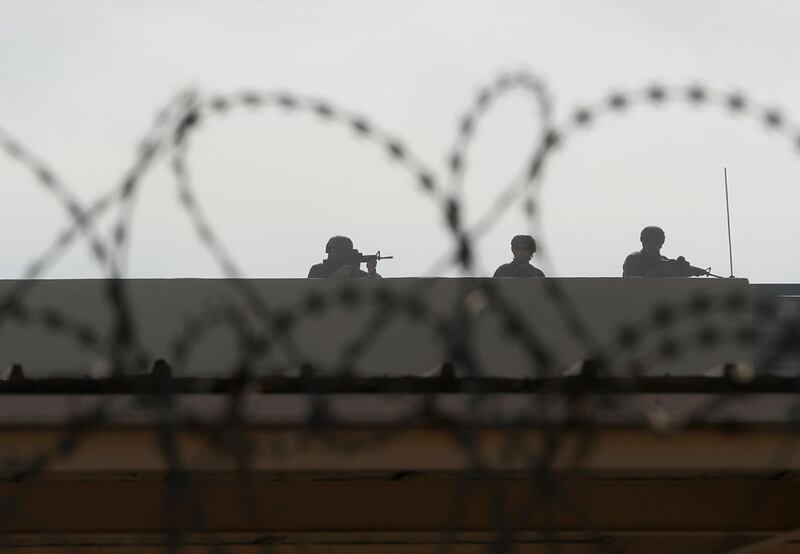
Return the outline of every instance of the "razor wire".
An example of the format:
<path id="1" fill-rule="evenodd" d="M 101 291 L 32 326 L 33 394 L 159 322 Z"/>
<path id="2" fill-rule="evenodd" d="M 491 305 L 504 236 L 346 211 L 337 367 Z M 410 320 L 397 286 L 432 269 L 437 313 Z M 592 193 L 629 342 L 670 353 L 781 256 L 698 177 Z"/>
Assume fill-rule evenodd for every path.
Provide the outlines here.
<path id="1" fill-rule="evenodd" d="M 485 309 L 500 317 L 508 338 L 523 348 L 532 369 L 530 379 L 556 378 L 563 372 L 544 338 L 526 323 L 490 281 L 480 282 L 478 306 L 463 298 L 458 313 L 446 318 L 433 313 L 424 302 L 425 283 L 403 294 L 382 286 L 367 294 L 350 281 L 325 294 L 315 290 L 289 310 L 275 310 L 252 288 L 212 226 L 191 183 L 188 150 L 199 123 L 237 109 L 306 112 L 321 121 L 336 122 L 389 157 L 410 175 L 416 189 L 436 204 L 453 239 L 453 247 L 432 268 L 457 267 L 469 273 L 474 268 L 474 244 L 513 205 L 521 203 L 529 225 L 543 242 L 538 195 L 543 186 L 546 164 L 555 152 L 565 149 L 568 137 L 611 114 L 624 114 L 637 107 L 658 108 L 668 103 L 721 106 L 729 115 L 751 115 L 800 146 L 800 128 L 782 112 L 756 102 L 739 93 L 723 93 L 698 84 L 681 87 L 654 85 L 628 92 L 614 92 L 598 102 L 575 109 L 564 123 L 552 123 L 552 101 L 540 77 L 519 71 L 501 76 L 481 92 L 462 118 L 448 158 L 448 176 L 440 179 L 403 141 L 360 114 L 318 98 L 281 91 L 249 91 L 205 97 L 193 91 L 182 93 L 157 114 L 153 128 L 141 143 L 134 163 L 117 186 L 84 209 L 52 169 L 4 131 L 0 137 L 5 154 L 28 169 L 36 182 L 55 196 L 73 221 L 27 269 L 19 286 L 0 304 L 0 320 L 37 325 L 106 355 L 117 378 L 145 372 L 149 357 L 139 343 L 124 274 L 126 248 L 132 232 L 132 215 L 140 188 L 159 160 L 170 165 L 182 206 L 193 225 L 198 239 L 218 264 L 251 314 L 234 305 L 223 306 L 189 321 L 172 346 L 176 370 L 207 332 L 223 324 L 233 330 L 241 350 L 235 374 L 240 384 L 232 391 L 226 416 L 208 440 L 226 449 L 226 432 L 238 436 L 238 445 L 229 449 L 241 470 L 247 473 L 252 446 L 247 444 L 239 401 L 248 384 L 261 378 L 253 369 L 256 361 L 274 348 L 284 349 L 295 364 L 305 359 L 302 348 L 291 339 L 291 330 L 303 320 L 317 318 L 333 310 L 350 310 L 363 305 L 378 308 L 368 326 L 326 367 L 317 367 L 306 375 L 314 401 L 303 429 L 329 447 L 354 455 L 392 437 L 392 430 L 380 430 L 359 442 L 340 441 L 331 430 L 338 427 L 326 395 L 313 393 L 313 384 L 320 371 L 346 378 L 387 324 L 401 315 L 429 328 L 448 354 L 472 379 L 491 376 L 471 347 L 474 330 L 470 323 Z M 556 281 L 548 282 L 548 298 L 558 309 L 573 337 L 593 355 L 595 372 L 622 375 L 624 386 L 634 391 L 650 361 L 677 357 L 686 351 L 711 347 L 723 341 L 750 343 L 753 329 L 720 329 L 702 320 L 709 313 L 736 313 L 750 308 L 742 298 L 697 296 L 681 306 L 658 306 L 646 320 L 621 327 L 611 345 L 600 344 L 589 332 L 578 308 Z M 519 175 L 505 187 L 475 225 L 467 227 L 462 217 L 466 200 L 462 184 L 468 165 L 469 145 L 478 131 L 478 122 L 505 92 L 517 88 L 530 93 L 541 115 L 539 139 Z M 24 298 L 51 263 L 80 235 L 88 241 L 95 259 L 107 276 L 107 302 L 115 318 L 109 335 L 51 307 L 26 307 Z M 508 457 L 525 456 L 533 481 L 522 514 L 505 514 L 502 498 L 495 497 L 496 552 L 508 547 L 531 511 L 550 504 L 556 495 L 553 460 L 561 447 L 562 428 L 555 424 L 545 427 L 545 445 L 539 453 L 516 449 L 513 437 L 520 427 L 510 427 Z M 187 462 L 182 459 L 175 439 L 180 430 L 196 426 L 189 415 L 180 412 L 169 371 L 154 379 L 166 387 L 154 405 L 151 394 L 142 394 L 142 406 L 157 412 L 159 445 L 171 475 L 167 502 L 172 506 L 191 496 Z M 26 461 L 6 460 L 2 467 L 23 479 L 37 479 L 59 457 L 68 456 L 86 435 L 108 423 L 108 407 L 101 403 L 93 412 L 66 426 L 64 438 L 53 450 Z M 475 442 L 475 429 L 451 422 L 425 396 L 398 422 L 397 431 L 429 418 L 443 423 L 462 447 L 475 476 L 485 475 L 490 466 Z M 768 373 L 784 354 L 797 348 L 800 324 L 796 318 L 781 319 L 767 306 L 758 307 L 781 328 L 779 340 L 759 372 Z M 92 222 L 113 207 L 120 208 L 110 238 L 102 240 Z M 524 415 L 546 416 L 551 408 L 546 396 L 532 396 Z M 722 394 L 695 412 L 704 416 L 730 399 Z M 671 330 L 699 320 L 699 327 L 679 338 L 670 335 Z M 590 450 L 599 430 L 588 430 L 578 450 Z M 204 529 L 202 506 L 194 502 L 193 527 Z M 165 542 L 177 549 L 183 530 L 177 526 Z M 478 389 L 470 391 L 476 415 L 484 393 Z M 0 517 L 13 508 L 15 499 L 2 499 Z M 740 384 L 750 381 L 756 374 L 739 375 Z M 600 536 L 584 515 L 585 528 Z M 451 529 L 457 529 L 459 516 L 455 509 Z M 255 511 L 258 498 L 247 499 Z M 614 549 L 601 541 L 599 549 Z M 213 547 L 223 553 L 224 544 Z"/>

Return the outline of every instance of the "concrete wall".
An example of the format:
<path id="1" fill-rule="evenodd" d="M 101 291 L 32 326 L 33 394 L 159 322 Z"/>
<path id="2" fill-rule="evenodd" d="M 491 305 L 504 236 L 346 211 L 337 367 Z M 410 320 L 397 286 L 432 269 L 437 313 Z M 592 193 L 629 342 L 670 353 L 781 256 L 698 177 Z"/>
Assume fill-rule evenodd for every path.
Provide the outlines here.
<path id="1" fill-rule="evenodd" d="M 599 351 L 610 355 L 616 372 L 625 373 L 631 360 L 641 361 L 649 374 L 716 374 L 724 362 L 752 363 L 751 349 L 736 338 L 739 331 L 752 323 L 748 306 L 739 311 L 721 308 L 732 295 L 748 299 L 749 289 L 745 280 L 677 279 L 433 279 L 335 280 L 277 279 L 244 281 L 183 279 L 124 281 L 138 337 L 150 360 L 162 357 L 175 361 L 174 343 L 192 321 L 209 320 L 229 309 L 245 315 L 253 330 L 264 337 L 255 303 L 239 292 L 245 286 L 272 310 L 298 311 L 310 294 L 320 294 L 334 301 L 330 308 L 318 316 L 297 319 L 288 336 L 295 348 L 274 347 L 256 363 L 259 371 L 295 373 L 302 361 L 311 363 L 321 372 L 329 371 L 343 350 L 366 331 L 376 333 L 354 365 L 357 372 L 370 375 L 418 375 L 435 372 L 438 366 L 452 357 L 435 328 L 445 324 L 465 332 L 465 344 L 476 352 L 480 373 L 496 376 L 539 375 L 542 368 L 532 361 L 521 344 L 507 334 L 500 308 L 481 288 L 485 284 L 523 321 L 528 334 L 554 359 L 553 371 L 564 372 Z M 40 326 L 45 310 L 54 310 L 108 338 L 114 315 L 106 299 L 106 282 L 99 280 L 53 280 L 36 282 L 21 304 L 33 315 L 28 321 L 5 320 L 0 329 L 0 368 L 21 362 L 30 377 L 62 374 L 104 376 L 109 370 L 109 353 L 84 348 L 71 337 Z M 204 376 L 227 374 L 236 363 L 239 347 L 231 327 L 219 323 L 194 341 L 185 363 L 176 368 L 180 374 Z M 401 297 L 417 299 L 437 325 L 414 320 L 405 312 L 379 318 L 381 308 L 373 301 L 344 305 L 338 300 L 344 287 L 361 298 L 373 299 L 384 290 Z M 623 324 L 637 329 L 646 339 L 636 351 L 616 348 L 616 335 Z M 719 332 L 720 341 L 711 346 L 700 346 L 699 333 L 710 328 Z M 665 306 L 674 310 L 675 321 L 657 325 L 654 313 Z M 710 299 L 710 310 L 699 315 L 689 308 L 698 295 Z M 666 338 L 677 345 L 676 356 L 664 357 L 661 353 Z M 0 281 L 0 298 L 5 299 L 18 281 Z M 584 337 L 575 334 L 578 327 L 587 332 Z"/>

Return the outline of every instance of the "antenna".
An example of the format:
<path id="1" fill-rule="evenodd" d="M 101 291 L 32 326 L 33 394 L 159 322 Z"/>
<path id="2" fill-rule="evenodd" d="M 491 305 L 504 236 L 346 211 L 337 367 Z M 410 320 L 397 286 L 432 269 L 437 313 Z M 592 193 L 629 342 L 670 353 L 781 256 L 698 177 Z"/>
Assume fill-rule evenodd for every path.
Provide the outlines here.
<path id="1" fill-rule="evenodd" d="M 728 192 L 727 169 L 725 166 L 724 168 L 725 198 L 726 202 L 727 224 L 728 242 L 729 250 L 730 278 L 734 277 L 733 271 L 732 250 L 731 232 L 730 219 L 729 196 Z"/>

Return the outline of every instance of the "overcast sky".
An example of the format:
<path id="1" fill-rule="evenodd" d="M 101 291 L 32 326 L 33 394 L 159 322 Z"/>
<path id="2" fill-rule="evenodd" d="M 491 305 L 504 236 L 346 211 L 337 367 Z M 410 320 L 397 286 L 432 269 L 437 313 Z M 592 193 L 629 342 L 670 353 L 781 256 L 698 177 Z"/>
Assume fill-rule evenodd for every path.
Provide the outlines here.
<path id="1" fill-rule="evenodd" d="M 522 1 L 518 2 L 414 1 L 186 1 L 0 1 L 0 128 L 19 138 L 52 166 L 82 201 L 88 202 L 118 184 L 157 108 L 187 86 L 209 95 L 246 89 L 285 90 L 321 97 L 365 115 L 401 140 L 441 176 L 459 118 L 479 89 L 504 71 L 526 68 L 546 78 L 556 103 L 556 120 L 564 120 L 577 105 L 596 103 L 612 90 L 637 89 L 655 81 L 678 86 L 700 81 L 721 90 L 735 90 L 800 117 L 800 80 L 797 76 L 799 3 L 792 1 Z M 657 110 L 642 107 L 620 117 L 606 117 L 573 138 L 550 159 L 542 185 L 542 242 L 550 260 L 548 274 L 562 276 L 618 276 L 625 256 L 638 248 L 639 229 L 648 224 L 662 225 L 668 236 L 663 252 L 728 275 L 728 254 L 722 167 L 728 166 L 735 273 L 754 282 L 797 282 L 800 268 L 797 240 L 800 235 L 800 148 L 750 117 L 731 117 L 719 108 L 698 109 L 676 104 Z M 337 125 L 321 124 L 309 115 L 264 110 L 205 121 L 192 141 L 188 156 L 203 208 L 248 277 L 304 277 L 310 265 L 324 258 L 324 243 L 331 234 L 348 234 L 360 250 L 395 255 L 378 268 L 385 277 L 418 276 L 451 246 L 437 206 L 418 192 L 414 179 L 380 150 Z M 214 277 L 222 275 L 194 235 L 163 162 L 145 179 L 136 210 L 128 272 L 136 277 Z M 488 114 L 472 147 L 465 184 L 468 220 L 474 220 L 518 171 L 539 130 L 536 108 L 523 94 L 511 94 Z M 46 248 L 69 218 L 13 161 L 0 156 L 1 205 L 0 278 L 16 278 L 31 259 Z M 520 208 L 512 208 L 477 244 L 481 271 L 488 274 L 510 258 L 509 238 L 526 229 Z M 94 277 L 100 274 L 79 242 L 47 273 L 47 277 Z"/>

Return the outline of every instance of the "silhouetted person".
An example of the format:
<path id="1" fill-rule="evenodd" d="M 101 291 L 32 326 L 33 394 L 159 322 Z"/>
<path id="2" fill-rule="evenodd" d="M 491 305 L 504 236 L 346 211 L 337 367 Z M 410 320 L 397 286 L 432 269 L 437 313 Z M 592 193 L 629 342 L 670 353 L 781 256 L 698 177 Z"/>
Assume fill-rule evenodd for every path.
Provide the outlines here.
<path id="1" fill-rule="evenodd" d="M 337 235 L 329 239 L 324 250 L 328 256 L 323 262 L 313 265 L 310 269 L 308 276 L 310 278 L 351 277 L 366 277 L 369 275 L 360 269 L 360 255 L 353 247 L 353 243 L 351 239 L 347 237 Z"/>
<path id="2" fill-rule="evenodd" d="M 706 275 L 706 271 L 692 266 L 681 256 L 674 260 L 668 258 L 660 253 L 665 240 L 665 232 L 658 226 L 647 226 L 640 232 L 640 238 L 642 249 L 627 256 L 623 266 L 623 277 L 684 277 Z"/>
<path id="3" fill-rule="evenodd" d="M 530 261 L 536 249 L 536 244 L 534 239 L 529 235 L 516 235 L 511 241 L 511 248 L 513 255 L 513 260 L 509 263 L 499 266 L 494 274 L 494 277 L 545 277 L 544 273 L 539 269 L 533 266 Z"/>

